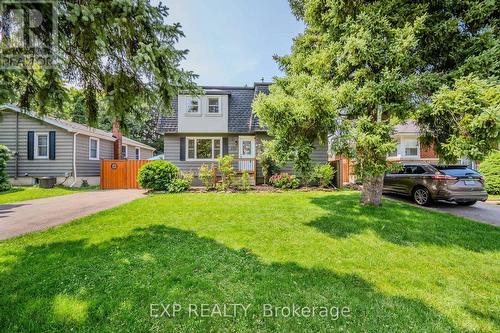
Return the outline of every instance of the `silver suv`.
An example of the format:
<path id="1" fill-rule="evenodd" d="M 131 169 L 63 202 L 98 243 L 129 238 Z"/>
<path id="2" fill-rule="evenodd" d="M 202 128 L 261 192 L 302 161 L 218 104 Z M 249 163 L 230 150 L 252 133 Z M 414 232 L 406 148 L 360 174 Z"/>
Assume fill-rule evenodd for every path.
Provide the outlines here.
<path id="1" fill-rule="evenodd" d="M 488 196 L 484 188 L 484 178 L 476 171 L 465 166 L 455 165 L 448 166 L 444 165 L 419 164 L 415 165 L 404 165 L 399 172 L 390 173 L 386 173 L 384 180 L 383 193 L 396 193 L 411 196 L 416 203 L 420 205 L 426 205 L 435 200 L 443 200 L 455 202 L 460 205 L 472 205 L 479 201 L 486 201 Z"/>

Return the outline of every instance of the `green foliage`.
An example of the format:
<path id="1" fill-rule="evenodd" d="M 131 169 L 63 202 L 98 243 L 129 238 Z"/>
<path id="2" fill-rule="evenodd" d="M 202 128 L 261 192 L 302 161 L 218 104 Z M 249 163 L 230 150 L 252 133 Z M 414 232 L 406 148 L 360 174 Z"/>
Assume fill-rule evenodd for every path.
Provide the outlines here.
<path id="1" fill-rule="evenodd" d="M 179 171 L 178 167 L 168 161 L 160 160 L 145 164 L 139 170 L 138 177 L 138 181 L 142 188 L 155 191 L 169 191 L 171 185 L 174 180 L 178 178 Z"/>
<path id="2" fill-rule="evenodd" d="M 479 169 L 482 174 L 485 178 L 485 187 L 486 191 L 490 194 L 500 194 L 500 151 L 496 150 L 489 155 L 480 165 Z"/>
<path id="3" fill-rule="evenodd" d="M 474 76 L 468 76 L 456 80 L 452 87 L 443 86 L 438 92 L 433 95 L 431 104 L 423 105 L 417 117 L 421 126 L 423 142 L 435 144 L 439 156 L 447 163 L 455 163 L 458 159 L 465 157 L 479 161 L 484 160 L 490 151 L 498 147 L 500 128 L 500 85 L 499 81 L 480 79 Z"/>
<path id="4" fill-rule="evenodd" d="M 287 173 L 282 173 L 271 176 L 269 180 L 270 184 L 274 187 L 284 189 L 295 189 L 299 187 L 300 185 L 300 181 L 294 176 Z"/>
<path id="5" fill-rule="evenodd" d="M 10 190 L 11 186 L 9 182 L 6 167 L 7 169 L 7 161 L 11 158 L 11 154 L 9 150 L 6 146 L 2 145 L 0 145 L 0 192 Z"/>
<path id="6" fill-rule="evenodd" d="M 317 181 L 321 187 L 329 187 L 333 179 L 335 172 L 335 171 L 331 165 L 327 163 L 328 164 L 324 164 L 316 165 L 314 171 L 314 177 Z"/>
<path id="7" fill-rule="evenodd" d="M 8 96 L 23 107 L 29 107 L 42 113 L 48 113 L 52 109 L 60 109 L 65 91 L 64 85 L 66 81 L 82 88 L 87 119 L 90 124 L 96 124 L 100 111 L 110 114 L 118 121 L 122 121 L 127 114 L 136 114 L 141 112 L 147 107 L 157 106 L 163 113 L 171 109 L 171 99 L 181 91 L 197 91 L 193 80 L 196 76 L 191 72 L 180 69 L 180 63 L 185 57 L 188 51 L 175 49 L 177 41 L 184 36 L 179 23 L 168 24 L 168 8 L 161 3 L 156 5 L 147 0 L 123 1 L 66 1 L 54 1 L 58 15 L 57 45 L 53 51 L 54 61 L 52 68 L 43 68 L 36 62 L 28 64 L 21 70 L 8 70 L 7 74 L 2 74 L 2 87 L 0 87 L 0 96 Z M 29 4 L 19 3 L 18 8 L 29 7 Z M 104 104 L 97 103 L 102 98 Z"/>
<path id="8" fill-rule="evenodd" d="M 244 171 L 241 176 L 241 180 L 240 189 L 244 191 L 248 191 L 250 188 L 250 177 L 247 171 Z"/>
<path id="9" fill-rule="evenodd" d="M 180 172 L 179 176 L 173 180 L 170 184 L 168 188 L 168 192 L 171 193 L 178 193 L 186 191 L 189 189 L 192 183 L 193 179 L 193 174 L 188 172 Z"/>
<path id="10" fill-rule="evenodd" d="M 262 141 L 262 147 L 258 155 L 258 160 L 261 167 L 262 172 L 264 179 L 264 183 L 266 184 L 271 176 L 279 172 L 279 164 L 274 157 L 275 153 L 274 145 L 275 141 Z"/>
<path id="11" fill-rule="evenodd" d="M 215 188 L 217 181 L 217 171 L 216 167 L 212 164 L 211 166 L 205 165 L 207 164 L 202 164 L 202 165 L 199 169 L 198 176 L 199 178 L 202 182 L 206 190 L 210 190 Z"/>
<path id="12" fill-rule="evenodd" d="M 221 173 L 221 181 L 218 185 L 218 190 L 224 191 L 230 188 L 233 182 L 233 177 L 234 179 L 235 172 L 233 168 L 233 161 L 234 159 L 232 155 L 225 155 L 227 156 L 222 156 L 218 158 L 218 169 Z"/>
<path id="13" fill-rule="evenodd" d="M 87 180 L 83 179 L 82 182 L 81 186 L 79 187 L 83 188 L 87 188 L 90 187 L 90 186 Z"/>

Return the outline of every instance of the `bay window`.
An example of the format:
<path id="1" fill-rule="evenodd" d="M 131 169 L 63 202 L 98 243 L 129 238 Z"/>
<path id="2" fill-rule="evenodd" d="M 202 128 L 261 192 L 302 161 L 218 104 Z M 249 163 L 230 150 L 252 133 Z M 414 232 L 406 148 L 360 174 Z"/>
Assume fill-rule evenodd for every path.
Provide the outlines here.
<path id="1" fill-rule="evenodd" d="M 214 160 L 221 156 L 222 150 L 222 138 L 208 138 L 187 138 L 187 143 L 186 147 L 187 151 L 187 160 Z"/>

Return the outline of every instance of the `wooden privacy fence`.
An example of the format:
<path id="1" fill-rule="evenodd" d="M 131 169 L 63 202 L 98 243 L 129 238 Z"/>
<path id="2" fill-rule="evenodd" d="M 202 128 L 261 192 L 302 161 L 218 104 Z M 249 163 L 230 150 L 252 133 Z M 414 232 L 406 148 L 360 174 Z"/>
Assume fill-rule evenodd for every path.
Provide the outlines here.
<path id="1" fill-rule="evenodd" d="M 136 189 L 140 188 L 137 179 L 138 171 L 141 166 L 150 162 L 149 160 L 101 160 L 100 171 L 100 183 L 101 189 Z"/>

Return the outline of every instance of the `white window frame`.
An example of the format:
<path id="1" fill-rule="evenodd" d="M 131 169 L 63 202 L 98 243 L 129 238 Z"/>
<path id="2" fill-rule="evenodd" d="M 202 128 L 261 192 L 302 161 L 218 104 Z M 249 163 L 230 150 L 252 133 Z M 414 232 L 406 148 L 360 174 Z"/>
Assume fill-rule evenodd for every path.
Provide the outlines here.
<path id="1" fill-rule="evenodd" d="M 99 138 L 89 137 L 89 153 L 88 151 L 89 160 L 99 160 L 100 152 L 100 140 Z M 96 157 L 92 157 L 91 153 L 92 151 L 92 141 L 96 141 L 97 142 Z"/>
<path id="2" fill-rule="evenodd" d="M 207 105 L 206 112 L 207 116 L 221 116 L 222 114 L 222 96 L 210 95 L 208 96 L 207 97 Z M 209 112 L 210 108 L 210 99 L 217 99 L 218 103 L 218 112 L 216 113 L 211 113 Z"/>
<path id="3" fill-rule="evenodd" d="M 194 96 L 187 96 L 186 101 L 186 109 L 185 114 L 189 116 L 200 116 L 201 114 L 202 103 L 201 102 L 201 98 Z M 196 112 L 190 112 L 191 106 L 193 100 L 197 100 L 198 102 L 198 111 Z"/>
<path id="4" fill-rule="evenodd" d="M 34 138 L 34 158 L 37 159 L 49 159 L 50 154 L 49 150 L 50 148 L 49 137 L 49 133 L 45 132 L 41 132 L 39 133 L 35 133 Z M 47 137 L 47 141 L 46 148 L 47 146 L 46 152 L 47 150 L 47 155 L 45 156 L 41 156 L 39 155 L 38 144 L 38 140 L 39 136 L 45 136 Z"/>
<path id="5" fill-rule="evenodd" d="M 122 145 L 122 150 L 121 152 L 123 156 L 121 157 L 125 159 L 128 158 L 128 146 L 126 145 Z M 123 154 L 123 148 L 125 148 L 125 154 Z"/>
<path id="6" fill-rule="evenodd" d="M 219 140 L 220 142 L 220 156 L 222 156 L 223 152 L 223 142 L 222 137 L 186 137 L 186 144 L 185 151 L 186 161 L 216 161 L 218 157 L 215 157 L 215 147 L 214 140 Z M 202 139 L 208 139 L 212 140 L 212 157 L 214 158 L 208 159 L 198 159 L 197 156 L 197 140 L 201 140 Z M 194 158 L 189 158 L 189 140 L 194 140 Z"/>
<path id="7" fill-rule="evenodd" d="M 136 160 L 140 160 L 141 158 L 141 156 L 140 147 L 135 147 L 134 152 L 134 157 Z"/>
<path id="8" fill-rule="evenodd" d="M 420 146 L 418 138 L 414 137 L 402 137 L 401 140 L 401 155 L 405 158 L 420 158 Z M 406 148 L 415 148 L 415 146 L 411 145 L 413 146 L 408 145 L 408 141 L 412 140 L 410 141 L 416 141 L 417 145 L 416 143 L 417 154 L 415 155 L 407 155 L 406 152 Z"/>
<path id="9" fill-rule="evenodd" d="M 255 147 L 256 149 L 255 142 L 255 136 L 239 136 L 238 141 L 238 147 L 239 153 L 238 151 L 239 158 L 255 158 L 256 154 Z M 244 141 L 251 141 L 251 144 L 252 156 L 247 156 L 242 154 L 243 142 Z"/>

